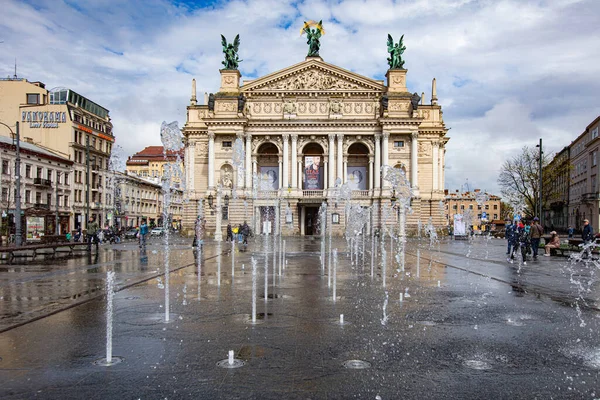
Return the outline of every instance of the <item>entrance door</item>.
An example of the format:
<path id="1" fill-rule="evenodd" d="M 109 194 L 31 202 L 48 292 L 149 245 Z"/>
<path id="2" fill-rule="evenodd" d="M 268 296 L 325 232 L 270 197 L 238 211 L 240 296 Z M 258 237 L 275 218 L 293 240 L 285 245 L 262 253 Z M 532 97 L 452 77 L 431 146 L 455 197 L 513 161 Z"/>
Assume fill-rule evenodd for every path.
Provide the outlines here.
<path id="1" fill-rule="evenodd" d="M 304 228 L 305 235 L 319 235 L 319 226 L 318 215 L 319 207 L 305 207 L 305 218 L 304 222 L 305 226 Z"/>

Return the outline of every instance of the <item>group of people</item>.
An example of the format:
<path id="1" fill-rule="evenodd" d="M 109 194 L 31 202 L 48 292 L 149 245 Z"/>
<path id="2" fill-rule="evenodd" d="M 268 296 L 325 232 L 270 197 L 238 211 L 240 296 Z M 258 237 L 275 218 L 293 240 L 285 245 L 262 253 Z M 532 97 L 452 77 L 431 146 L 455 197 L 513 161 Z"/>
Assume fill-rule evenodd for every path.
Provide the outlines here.
<path id="1" fill-rule="evenodd" d="M 236 237 L 239 243 L 248 244 L 248 237 L 250 234 L 250 229 L 246 221 L 245 222 L 236 227 L 232 227 L 231 222 L 227 226 L 227 234 L 226 241 L 236 242 Z"/>
<path id="2" fill-rule="evenodd" d="M 527 265 L 527 255 L 532 254 L 533 261 L 537 260 L 540 241 L 545 231 L 539 222 L 539 218 L 535 217 L 529 223 L 520 220 L 512 222 L 509 220 L 506 221 L 505 236 L 507 240 L 507 260 L 512 264 L 520 251 L 523 265 Z M 551 231 L 550 238 L 546 243 L 544 247 L 544 256 L 550 256 L 552 248 L 560 248 L 560 238 L 556 231 Z M 594 239 L 594 235 L 592 227 L 587 219 L 585 219 L 582 231 L 582 238 L 585 244 L 591 243 Z M 569 238 L 573 238 L 573 229 L 569 226 Z"/>

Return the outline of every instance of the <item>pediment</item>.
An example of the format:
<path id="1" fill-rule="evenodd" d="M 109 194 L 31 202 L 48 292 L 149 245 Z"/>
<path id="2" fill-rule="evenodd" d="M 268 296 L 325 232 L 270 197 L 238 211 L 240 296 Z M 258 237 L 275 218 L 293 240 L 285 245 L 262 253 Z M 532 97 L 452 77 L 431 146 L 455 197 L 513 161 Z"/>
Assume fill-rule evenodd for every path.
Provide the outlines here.
<path id="1" fill-rule="evenodd" d="M 320 92 L 327 91 L 338 92 L 355 91 L 364 92 L 384 92 L 384 86 L 382 82 L 355 73 L 325 62 L 320 59 L 312 58 L 287 68 L 248 82 L 241 87 L 242 92 L 246 93 L 277 92 Z"/>

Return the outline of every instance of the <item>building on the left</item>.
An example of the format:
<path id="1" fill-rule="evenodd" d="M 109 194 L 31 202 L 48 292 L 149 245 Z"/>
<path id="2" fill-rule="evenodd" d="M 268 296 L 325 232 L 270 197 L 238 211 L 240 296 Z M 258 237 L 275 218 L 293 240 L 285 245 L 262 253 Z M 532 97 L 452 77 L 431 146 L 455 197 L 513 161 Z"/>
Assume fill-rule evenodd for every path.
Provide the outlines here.
<path id="1" fill-rule="evenodd" d="M 66 174 L 61 178 L 58 167 L 48 168 L 42 179 L 46 189 L 55 188 L 57 182 L 66 180 L 70 190 L 68 197 L 69 219 L 68 229 L 85 228 L 85 222 L 89 216 L 95 216 L 102 226 L 113 225 L 112 214 L 114 207 L 113 191 L 109 183 L 111 175 L 108 171 L 110 157 L 115 140 L 109 110 L 70 89 L 62 88 L 47 90 L 42 82 L 31 82 L 25 79 L 15 78 L 0 79 L 0 121 L 12 127 L 14 132 L 18 121 L 21 140 L 53 154 L 72 163 L 71 172 Z M 0 136 L 12 137 L 11 131 L 0 124 Z M 25 176 L 26 163 L 22 163 L 21 176 Z"/>

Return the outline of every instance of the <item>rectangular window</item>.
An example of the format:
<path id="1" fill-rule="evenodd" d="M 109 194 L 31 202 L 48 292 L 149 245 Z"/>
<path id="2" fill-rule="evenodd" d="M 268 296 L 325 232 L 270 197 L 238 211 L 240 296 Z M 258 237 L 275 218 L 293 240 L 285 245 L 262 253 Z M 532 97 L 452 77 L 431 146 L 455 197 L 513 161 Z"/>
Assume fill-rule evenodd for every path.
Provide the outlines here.
<path id="1" fill-rule="evenodd" d="M 39 104 L 39 94 L 32 94 L 28 93 L 27 96 L 27 104 Z"/>
<path id="2" fill-rule="evenodd" d="M 473 210 L 473 205 L 469 205 L 469 209 L 472 210 Z"/>
<path id="3" fill-rule="evenodd" d="M 47 178 L 48 180 L 52 180 L 52 173 L 53 171 L 49 169 L 47 171 Z"/>
<path id="4" fill-rule="evenodd" d="M 26 178 L 32 178 L 32 169 L 31 165 L 26 164 L 25 170 L 26 176 Z"/>
<path id="5" fill-rule="evenodd" d="M 498 209 L 498 205 L 496 203 L 494 206 L 494 210 L 497 210 Z"/>
<path id="6" fill-rule="evenodd" d="M 9 161 L 7 160 L 2 160 L 2 174 L 4 175 L 8 175 L 10 174 L 9 169 Z"/>
<path id="7" fill-rule="evenodd" d="M 453 205 L 453 209 L 456 210 L 457 210 L 457 205 Z"/>
<path id="8" fill-rule="evenodd" d="M 2 188 L 2 201 L 4 202 L 8 202 L 8 188 Z"/>
<path id="9" fill-rule="evenodd" d="M 400 148 L 404 147 L 404 141 L 394 141 L 394 148 Z"/>
<path id="10" fill-rule="evenodd" d="M 461 210 L 464 210 L 465 208 L 464 204 L 463 206 L 462 204 L 460 207 Z"/>
<path id="11" fill-rule="evenodd" d="M 223 141 L 222 143 L 222 147 L 225 148 L 231 148 L 232 146 L 232 142 L 230 141 Z"/>
<path id="12" fill-rule="evenodd" d="M 489 210 L 489 205 L 485 205 L 485 209 L 488 210 Z"/>
<path id="13" fill-rule="evenodd" d="M 65 172 L 64 175 L 64 184 L 68 186 L 69 184 L 69 173 Z"/>
<path id="14" fill-rule="evenodd" d="M 592 166 L 596 166 L 597 164 L 597 151 L 593 151 L 595 152 L 592 152 Z"/>
<path id="15" fill-rule="evenodd" d="M 594 127 L 596 128 L 592 129 L 591 134 L 591 139 L 594 139 L 598 137 L 599 133 L 599 129 L 598 127 Z"/>
<path id="16" fill-rule="evenodd" d="M 47 199 L 45 200 L 47 200 L 46 204 L 49 206 L 51 206 L 52 202 L 52 194 L 48 193 L 47 195 Z"/>
<path id="17" fill-rule="evenodd" d="M 26 190 L 25 193 L 25 203 L 30 204 L 31 202 L 31 192 L 30 190 Z"/>
<path id="18" fill-rule="evenodd" d="M 36 192 L 36 203 L 39 203 L 37 204 L 41 203 L 41 194 L 40 192 Z"/>
<path id="19" fill-rule="evenodd" d="M 64 195 L 64 199 L 63 204 L 64 207 L 68 207 L 69 205 L 69 201 L 68 203 L 69 198 L 68 195 Z"/>
<path id="20" fill-rule="evenodd" d="M 41 178 L 40 179 L 42 178 L 42 169 L 41 167 L 37 167 L 37 178 Z"/>
<path id="21" fill-rule="evenodd" d="M 494 214 L 494 219 L 497 220 L 498 218 L 498 214 Z"/>

